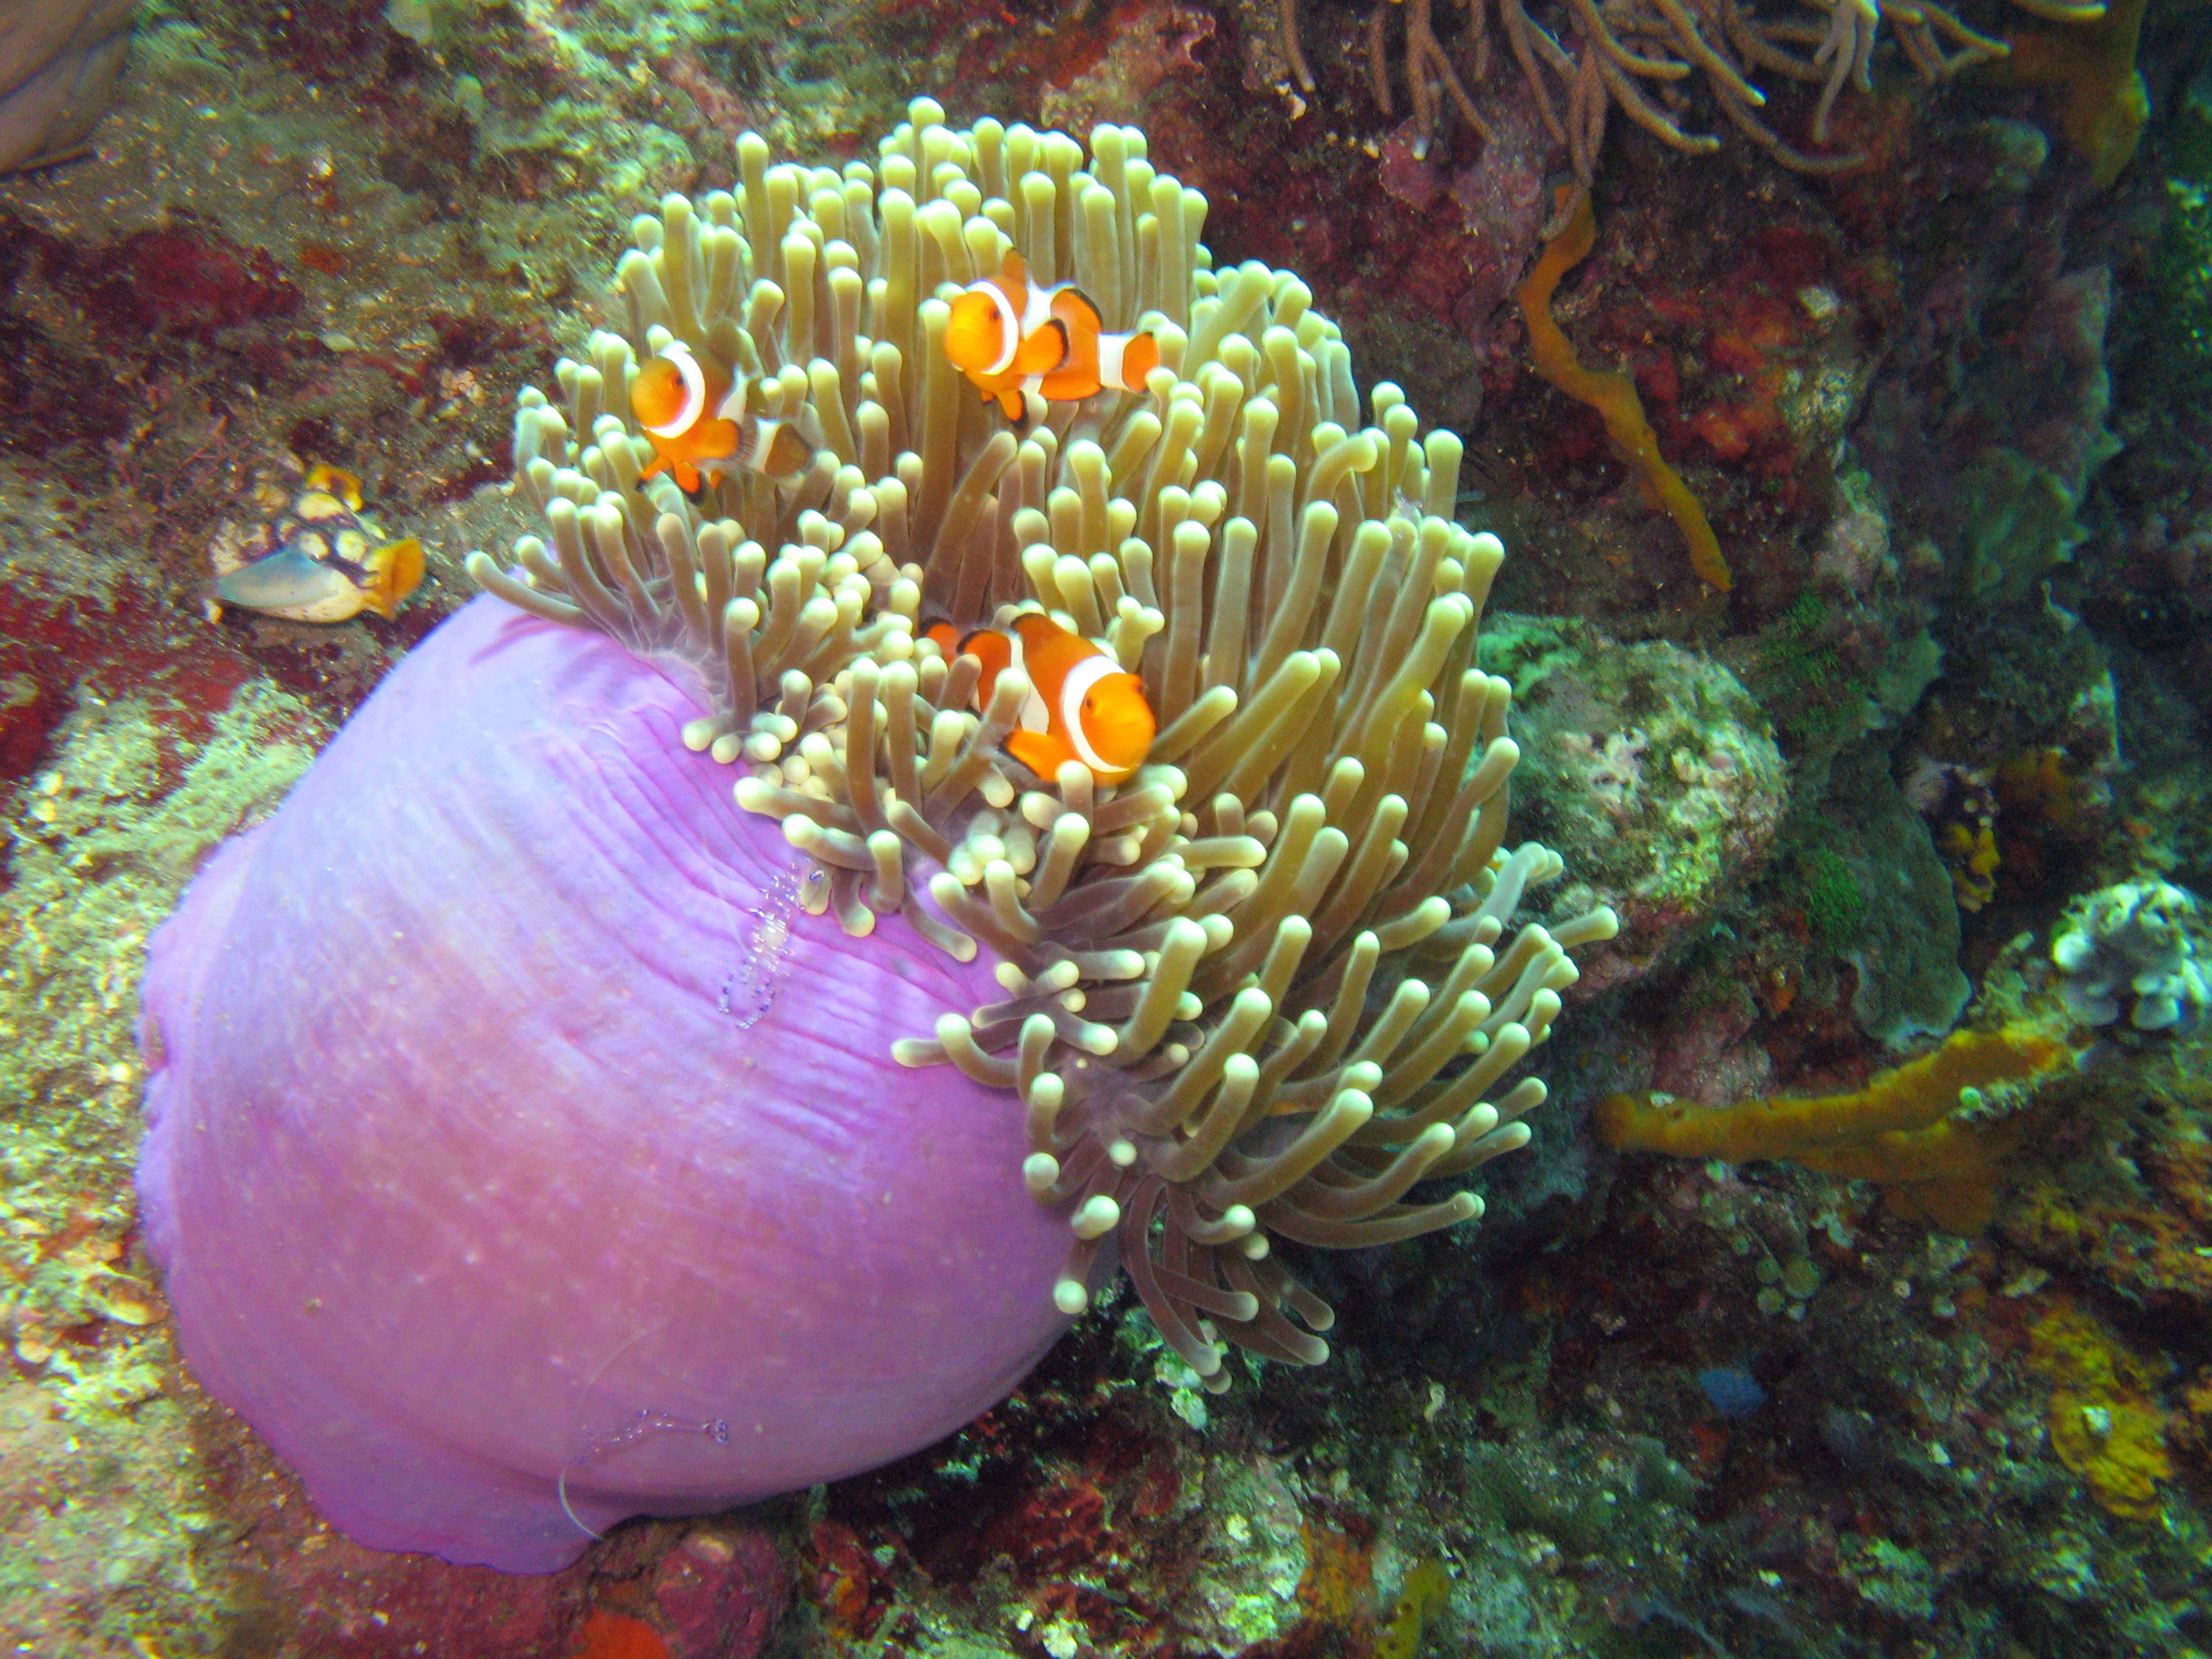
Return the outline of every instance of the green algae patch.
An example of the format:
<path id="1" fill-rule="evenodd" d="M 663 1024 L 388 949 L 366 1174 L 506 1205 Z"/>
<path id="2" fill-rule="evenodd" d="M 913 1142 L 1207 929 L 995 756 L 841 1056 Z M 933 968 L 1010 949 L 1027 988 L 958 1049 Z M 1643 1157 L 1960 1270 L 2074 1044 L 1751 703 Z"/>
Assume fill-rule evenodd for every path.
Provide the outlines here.
<path id="1" fill-rule="evenodd" d="M 1413 1659 L 1421 1646 L 1423 1635 L 1437 1613 L 1449 1606 L 1451 1589 L 1450 1577 L 1440 1559 L 1425 1556 L 1407 1571 L 1399 1594 L 1396 1607 L 1375 1644 L 1376 1659 Z"/>
<path id="2" fill-rule="evenodd" d="M 1806 915 L 1822 942 L 1832 948 L 1845 948 L 1853 941 L 1868 909 L 1865 896 L 1848 863 L 1831 847 L 1816 844 L 1800 860 L 1800 872 L 1804 882 Z"/>
<path id="3" fill-rule="evenodd" d="M 8 1223 L 0 1268 L 11 1291 L 11 1336 L 29 1324 L 75 1325 L 100 1312 L 95 1267 L 60 1274 L 37 1271 L 90 1233 L 127 1224 L 130 1162 L 137 1144 L 139 1062 L 132 1032 L 145 939 L 170 908 L 201 858 L 230 831 L 266 813 L 307 764 L 312 751 L 289 734 L 317 726 L 301 703 L 271 687 L 250 684 L 238 692 L 204 744 L 177 744 L 148 702 L 82 696 L 59 732 L 58 760 L 17 793 L 8 817 L 7 889 L 0 894 L 0 1174 L 4 1174 Z M 21 1291 L 35 1281 L 44 1291 L 27 1306 Z"/>
<path id="4" fill-rule="evenodd" d="M 69 1659 L 82 1656 L 157 1652 L 170 1659 L 216 1650 L 221 1638 L 195 1551 L 216 1523 L 197 1498 L 198 1464 L 186 1408 L 166 1398 L 151 1399 L 126 1417 L 63 1421 L 52 1411 L 43 1383 L 15 1378 L 0 1384 L 0 1638 L 8 1650 Z M 167 1352 L 167 1344 L 158 1340 L 136 1346 Z"/>
<path id="5" fill-rule="evenodd" d="M 107 1650 L 145 1636 L 172 1654 L 207 1647 L 210 1609 L 194 1565 L 193 1463 L 157 1288 L 137 1243 L 131 1178 L 139 1135 L 142 1067 L 133 1033 L 145 944 L 206 854 L 228 833 L 267 814 L 305 768 L 325 726 L 301 702 L 263 683 L 240 688 L 204 743 L 179 742 L 162 704 L 84 692 L 57 735 L 53 763 L 5 802 L 5 887 L 0 889 L 0 1330 L 21 1371 L 0 1394 L 0 1641 L 54 1655 Z"/>

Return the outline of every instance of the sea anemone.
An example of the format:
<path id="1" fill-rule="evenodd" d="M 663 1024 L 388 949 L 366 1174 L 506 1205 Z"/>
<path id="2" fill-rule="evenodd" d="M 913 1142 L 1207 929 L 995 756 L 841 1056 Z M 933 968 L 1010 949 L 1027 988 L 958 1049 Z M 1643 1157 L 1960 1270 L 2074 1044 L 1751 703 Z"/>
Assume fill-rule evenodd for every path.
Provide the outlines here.
<path id="1" fill-rule="evenodd" d="M 152 1125 L 141 1183 L 187 1356 L 302 1472 L 327 1511 L 370 1541 L 523 1568 L 552 1565 L 622 1514 L 706 1508 L 846 1474 L 927 1443 L 1008 1390 L 1119 1259 L 1164 1339 L 1215 1387 L 1226 1348 L 1318 1364 L 1331 1314 L 1270 1247 L 1387 1243 L 1479 1213 L 1473 1194 L 1407 1195 L 1523 1144 L 1544 1085 L 1515 1072 L 1558 1013 L 1573 945 L 1611 933 L 1609 913 L 1506 934 L 1526 889 L 1560 867 L 1546 848 L 1506 849 L 1509 685 L 1474 665 L 1478 616 L 1503 550 L 1450 520 L 1461 447 L 1379 386 L 1363 427 L 1346 347 L 1296 277 L 1252 263 L 1217 273 L 1200 238 L 1204 198 L 1151 169 L 1137 132 L 1102 127 L 1091 144 L 988 121 L 959 131 L 922 100 L 870 168 L 770 167 L 760 140 L 740 141 L 741 193 L 667 198 L 618 268 L 629 325 L 558 368 L 568 412 L 526 391 L 517 425 L 518 484 L 549 530 L 470 568 L 488 590 L 387 680 L 273 821 L 224 854 L 155 942 L 148 992 Z M 1022 432 L 966 386 L 942 349 L 949 290 L 997 269 L 1010 242 L 1041 282 L 1079 282 L 1111 328 L 1151 328 L 1163 359 L 1145 391 L 1050 404 Z M 1028 688 L 1016 670 L 976 708 L 975 664 L 923 639 L 925 618 L 985 625 L 1040 607 L 1139 673 L 1160 726 L 1146 764 L 1113 787 L 1075 763 L 1036 777 L 1002 750 Z M 729 368 L 820 447 L 800 477 L 726 476 L 696 501 L 659 477 L 623 395 L 640 360 L 676 341 Z"/>

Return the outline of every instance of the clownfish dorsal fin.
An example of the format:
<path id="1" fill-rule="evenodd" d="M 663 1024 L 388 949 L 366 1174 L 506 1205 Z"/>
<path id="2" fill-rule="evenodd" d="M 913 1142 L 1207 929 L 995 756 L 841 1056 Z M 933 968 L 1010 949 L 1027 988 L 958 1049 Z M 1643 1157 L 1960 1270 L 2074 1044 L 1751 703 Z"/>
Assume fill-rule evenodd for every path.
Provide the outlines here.
<path id="1" fill-rule="evenodd" d="M 1103 332 L 1103 316 L 1094 301 L 1081 289 L 1072 284 L 1065 284 L 1056 290 L 1053 301 L 1053 312 L 1073 333 L 1086 333 L 1094 337 Z"/>
<path id="2" fill-rule="evenodd" d="M 1034 650 L 1072 633 L 1042 610 L 1026 610 L 1017 613 L 1012 619 L 1010 629 L 1021 636 L 1029 649 Z"/>
<path id="3" fill-rule="evenodd" d="M 1025 260 L 1017 249 L 1009 246 L 1003 258 L 998 283 L 1013 302 L 1018 316 L 1030 286 L 1030 278 Z"/>

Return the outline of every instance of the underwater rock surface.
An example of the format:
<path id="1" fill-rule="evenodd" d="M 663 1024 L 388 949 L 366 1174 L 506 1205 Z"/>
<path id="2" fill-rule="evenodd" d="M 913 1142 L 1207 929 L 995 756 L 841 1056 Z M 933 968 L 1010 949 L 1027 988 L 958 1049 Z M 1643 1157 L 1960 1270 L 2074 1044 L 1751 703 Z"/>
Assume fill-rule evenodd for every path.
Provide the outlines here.
<path id="1" fill-rule="evenodd" d="M 991 994 L 988 969 L 955 963 L 892 917 L 860 941 L 799 903 L 806 864 L 771 822 L 733 805 L 727 769 L 684 750 L 678 732 L 701 707 L 680 681 L 603 638 L 538 622 L 486 598 L 460 611 L 386 679 L 270 821 L 225 845 L 151 944 L 145 998 L 149 1132 L 137 1177 L 150 1249 L 164 1270 L 181 1346 L 196 1374 L 301 1473 L 328 1518 L 363 1542 L 526 1572 L 558 1567 L 623 1516 L 708 1510 L 860 1471 L 925 1445 L 1002 1398 L 1060 1333 L 1051 1295 L 1067 1231 L 1022 1185 L 1020 1103 L 947 1067 L 899 1068 L 888 1045 Z"/>
<path id="2" fill-rule="evenodd" d="M 5 0 L 0 6 L 0 174 L 65 154 L 88 134 L 109 105 L 127 52 L 137 0 Z"/>

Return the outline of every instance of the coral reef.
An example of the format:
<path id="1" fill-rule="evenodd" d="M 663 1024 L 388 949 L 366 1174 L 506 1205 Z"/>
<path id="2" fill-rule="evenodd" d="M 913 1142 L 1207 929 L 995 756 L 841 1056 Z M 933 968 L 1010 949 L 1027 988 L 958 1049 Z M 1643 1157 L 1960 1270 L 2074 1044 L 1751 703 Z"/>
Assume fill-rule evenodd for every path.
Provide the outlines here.
<path id="1" fill-rule="evenodd" d="M 2157 1380 L 2148 1368 L 2118 1344 L 2097 1320 L 2063 1304 L 2045 1315 L 2029 1331 L 2033 1363 L 2054 1380 L 2048 1419 L 2052 1444 L 2062 1462 L 2087 1482 L 2100 1505 L 2124 1518 L 2148 1521 L 2160 1514 L 2156 1483 L 2173 1474 L 2164 1443 L 2166 1416 L 2151 1395 Z"/>
<path id="2" fill-rule="evenodd" d="M 1856 1096 L 1973 1004 L 1974 1029 L 2069 1018 L 2052 945 L 2093 895 L 2125 883 L 2212 891 L 2212 483 L 2205 291 L 2212 86 L 2203 6 L 1962 3 L 1952 15 L 2014 58 L 1930 79 L 1899 5 L 1805 78 L 1734 56 L 1770 133 L 1838 171 L 1799 174 L 1732 128 L 1716 82 L 1650 6 L 1525 4 L 1535 79 L 1487 8 L 1297 0 L 1297 74 L 1273 0 L 1147 0 L 1096 8 L 893 0 L 821 8 L 221 1 L 144 9 L 116 103 L 76 162 L 0 178 L 0 894 L 9 1037 L 29 1062 L 1 1091 L 0 1296 L 14 1366 L 0 1417 L 0 1637 L 55 1659 L 592 1651 L 1071 1656 L 1474 1650 L 1493 1655 L 1851 1651 L 1989 1659 L 2203 1650 L 2212 1470 L 2212 1067 L 2203 1018 L 2159 1029 L 2075 1024 L 2082 1066 L 2047 1074 L 2029 1110 L 1942 1131 L 2001 1160 L 1995 1217 L 1971 1240 L 1901 1215 L 1881 1185 L 1797 1164 L 1613 1156 L 1594 1142 L 1583 1103 L 1656 1090 L 1692 1103 Z M 1249 1367 L 1218 1396 L 1113 1286 L 1006 1402 L 937 1448 L 743 1517 L 625 1523 L 563 1572 L 526 1581 L 362 1550 L 320 1523 L 307 1492 L 182 1370 L 125 1188 L 134 965 L 113 944 L 149 927 L 204 847 L 266 798 L 468 592 L 460 556 L 534 527 L 507 483 L 513 396 L 588 349 L 606 252 L 667 193 L 742 189 L 737 136 L 758 131 L 785 153 L 865 160 L 920 83 L 948 88 L 961 120 L 1144 126 L 1155 164 L 1203 193 L 1223 275 L 1247 258 L 1300 273 L 1358 371 L 1468 441 L 1451 517 L 1505 542 L 1480 665 L 1588 679 L 1578 629 L 1734 675 L 1723 738 L 1769 729 L 1788 770 L 1789 807 L 1757 868 L 1723 876 L 1638 975 L 1595 957 L 1538 1058 L 1553 1093 L 1531 1147 L 1483 1172 L 1486 1220 L 1381 1251 L 1276 1253 L 1338 1311 L 1328 1368 Z M 428 568 L 409 606 L 327 629 L 231 608 L 210 625 L 210 550 L 274 516 L 317 463 L 345 468 Z M 1533 374 L 1516 290 L 1543 254 L 1555 175 L 1587 163 L 1597 237 L 1551 302 L 1584 364 L 1630 378 L 1661 456 L 1703 505 L 1735 585 L 1718 600 L 1593 411 Z M 1536 682 L 1516 699 L 1517 830 L 1551 812 L 1555 752 L 1598 852 L 1656 870 L 1672 853 L 1634 809 L 1674 780 L 1641 717 L 1541 735 Z M 1835 9 L 1737 9 L 1810 66 Z M 1615 113 L 1606 62 L 1684 137 L 1723 141 L 1702 155 Z M 1698 37 L 1733 56 L 1738 32 L 1692 5 Z M 1605 38 L 1675 73 L 1648 77 L 1605 54 Z M 187 784 L 204 753 L 238 786 Z"/>
<path id="3" fill-rule="evenodd" d="M 1547 25 L 1516 0 L 1500 0 L 1498 25 L 1548 129 L 1585 189 L 1595 175 L 1608 115 L 1613 108 L 1674 150 L 1703 155 L 1721 147 L 1717 137 L 1686 131 L 1680 83 L 1696 74 L 1717 112 L 1768 156 L 1794 172 L 1820 175 L 1864 166 L 1864 155 L 1830 150 L 1830 113 L 1846 83 L 1871 93 L 1871 69 L 1880 24 L 1889 19 L 1913 69 L 1929 85 L 2007 56 L 2007 43 L 1976 31 L 1933 0 L 1885 6 L 1865 0 L 1818 0 L 1810 9 L 1826 12 L 1826 24 L 1770 15 L 1753 6 L 1653 0 L 1643 4 L 1566 4 Z M 1429 0 L 1411 0 L 1404 24 L 1404 58 L 1419 149 L 1425 150 L 1435 131 L 1439 81 L 1469 129 L 1486 141 L 1492 136 L 1436 33 Z M 1808 122 L 1811 150 L 1791 144 L 1761 117 L 1769 98 L 1746 77 L 1759 71 L 1821 88 Z M 1382 113 L 1392 113 L 1384 4 L 1371 9 L 1365 34 L 1369 82 Z M 1297 0 L 1277 0 L 1283 50 L 1298 84 L 1310 94 L 1316 85 L 1299 40 Z M 1457 49 L 1472 38 L 1472 73 L 1485 79 L 1495 49 L 1486 9 L 1476 4 Z M 2077 98 L 2089 103 L 2104 83 L 2094 67 L 2075 71 L 2070 56 L 2064 69 L 2044 72 L 2084 86 Z M 2054 15 L 2069 20 L 2102 17 L 2104 6 L 2058 4 Z M 2081 54 L 2100 67 L 2111 53 L 2100 32 Z M 2132 70 L 2133 32 L 2125 31 L 2126 67 Z M 1574 52 L 1561 43 L 1571 24 Z"/>
<path id="4" fill-rule="evenodd" d="M 1589 624 L 1503 617 L 1487 646 L 1492 666 L 1515 682 L 1516 728 L 1525 756 L 1518 772 L 1522 820 L 1567 859 L 1571 877 L 1555 902 L 1565 915 L 1603 903 L 1620 921 L 1615 939 L 1591 948 L 1581 961 L 1588 992 L 1626 983 L 1680 954 L 1712 921 L 1729 896 L 1757 873 L 1781 824 L 1789 795 L 1786 770 L 1759 707 L 1728 669 L 1689 650 L 1661 642 L 1623 645 Z"/>
<path id="5" fill-rule="evenodd" d="M 2062 92 L 2060 123 L 2072 149 L 2087 165 L 2095 188 L 2109 188 L 2133 158 L 2148 115 L 2149 96 L 2136 59 L 2148 0 L 2109 0 L 2109 3 L 2062 9 L 2041 27 L 2027 27 L 2007 38 L 2004 58 L 1991 68 L 1992 77 L 2001 84 L 2057 88 Z"/>
<path id="6" fill-rule="evenodd" d="M 1856 972 L 1850 1007 L 1862 1030 L 1884 1046 L 1899 1047 L 1915 1037 L 1948 1032 L 1972 994 L 1972 984 L 1960 965 L 1961 935 L 1954 877 L 1942 859 L 1929 829 L 1890 777 L 1880 752 L 1860 750 L 1837 762 L 1825 803 L 1826 825 L 1808 830 L 1808 842 L 1826 854 L 1832 892 L 1838 866 L 1847 872 L 1860 903 L 1831 915 L 1831 941 Z M 1856 833 L 1839 835 L 1833 825 L 1849 823 Z"/>
<path id="7" fill-rule="evenodd" d="M 526 388 L 516 422 L 517 483 L 549 528 L 468 568 L 489 591 L 391 674 L 270 823 L 227 845 L 149 947 L 148 1134 L 138 1186 L 184 1351 L 201 1376 L 301 1469 L 326 1514 L 364 1542 L 547 1571 L 627 1515 L 711 1510 L 854 1473 L 926 1444 L 995 1401 L 1085 1305 L 1111 1246 L 1180 1361 L 1218 1389 L 1228 1346 L 1316 1365 L 1333 1315 L 1276 1254 L 1275 1239 L 1339 1249 L 1391 1243 L 1478 1215 L 1471 1193 L 1400 1200 L 1524 1145 L 1545 1085 L 1517 1073 L 1577 976 L 1566 951 L 1611 936 L 1609 911 L 1506 929 L 1559 857 L 1534 842 L 1505 851 L 1509 684 L 1474 666 L 1476 623 L 1503 548 L 1447 520 L 1461 447 L 1381 386 L 1363 427 L 1346 349 L 1293 274 L 1211 268 L 1200 197 L 1152 167 L 1133 130 L 1071 138 L 988 120 L 957 131 L 924 99 L 868 169 L 773 167 L 758 137 L 739 143 L 742 196 L 668 197 L 617 269 L 630 326 L 559 365 L 568 414 Z M 1042 278 L 1082 274 L 1108 324 L 1141 322 L 1159 347 L 1146 397 L 1059 397 L 1017 436 L 953 367 L 940 288 L 1004 269 L 1010 246 Z M 1029 675 L 941 650 L 922 607 L 967 625 L 1040 610 L 1114 659 L 1163 724 L 1134 777 L 1069 757 L 1048 778 L 1012 757 Z M 732 465 L 695 503 L 638 430 L 637 362 L 681 352 L 769 420 L 820 441 L 786 471 Z M 402 972 L 427 994 L 366 1011 Z M 343 1412 L 307 1379 L 348 1376 Z M 962 1333 L 916 1353 L 912 1325 Z"/>
<path id="8" fill-rule="evenodd" d="M 2058 993 L 2070 1013 L 2093 1025 L 2108 1025 L 2124 1018 L 2136 1031 L 2160 1031 L 2196 1023 L 2212 998 L 2203 959 L 2212 953 L 2212 937 L 2193 895 L 2165 881 L 2122 883 L 2078 897 L 2069 904 L 2063 924 L 2052 939 L 2050 956 L 2063 975 Z"/>
<path id="9" fill-rule="evenodd" d="M 110 104 L 127 54 L 137 0 L 68 0 L 59 5 L 34 0 L 12 0 L 0 14 L 0 173 L 53 164 L 76 153 Z"/>
<path id="10" fill-rule="evenodd" d="M 81 1632 L 98 1632 L 122 1652 L 132 1631 L 158 1626 L 210 1639 L 211 1611 L 195 1592 L 192 1560 L 212 1521 L 193 1493 L 195 1458 L 188 1412 L 174 1396 L 164 1309 L 141 1249 L 125 1183 L 138 1130 L 132 1036 L 137 957 L 199 857 L 240 819 L 265 811 L 299 774 L 327 728 L 298 700 L 255 683 L 200 727 L 163 694 L 87 695 L 53 732 L 51 760 L 15 797 L 9 820 L 8 885 L 0 890 L 0 1316 L 15 1373 L 1 1390 L 0 1630 L 29 1650 L 73 1654 Z"/>

